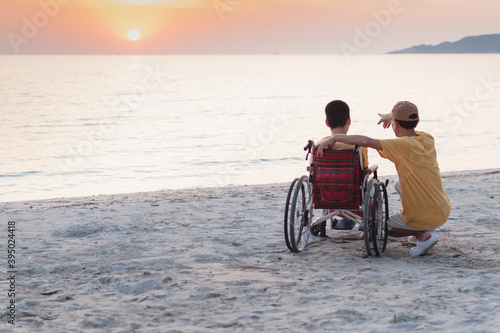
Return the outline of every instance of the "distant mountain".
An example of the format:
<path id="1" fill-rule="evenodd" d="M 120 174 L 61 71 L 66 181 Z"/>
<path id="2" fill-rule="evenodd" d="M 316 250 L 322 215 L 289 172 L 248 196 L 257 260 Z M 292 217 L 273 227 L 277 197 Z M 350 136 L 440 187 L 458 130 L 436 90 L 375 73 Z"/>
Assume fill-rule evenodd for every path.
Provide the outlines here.
<path id="1" fill-rule="evenodd" d="M 500 53 L 500 34 L 488 34 L 490 35 L 470 36 L 455 42 L 446 42 L 436 45 L 426 45 L 424 44 L 396 51 L 390 52 L 390 54 L 427 53 Z"/>

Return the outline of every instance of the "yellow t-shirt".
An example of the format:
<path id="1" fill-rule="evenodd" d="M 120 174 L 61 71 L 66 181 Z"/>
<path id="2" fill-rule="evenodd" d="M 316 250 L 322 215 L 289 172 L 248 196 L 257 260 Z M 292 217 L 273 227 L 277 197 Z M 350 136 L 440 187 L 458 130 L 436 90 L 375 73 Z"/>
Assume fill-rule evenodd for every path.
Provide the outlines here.
<path id="1" fill-rule="evenodd" d="M 347 144 L 340 142 L 336 142 L 333 148 L 329 147 L 329 149 L 340 150 L 344 150 L 353 149 L 356 147 L 353 145 Z M 366 147 L 361 147 L 362 160 L 363 164 L 363 169 L 369 168 L 368 167 L 368 152 Z M 316 143 L 314 144 L 317 146 L 321 144 L 324 141 L 330 138 L 331 136 L 329 136 L 323 138 Z M 332 136 L 342 135 L 347 135 L 345 134 L 340 133 L 338 134 L 333 134 Z"/>
<path id="2" fill-rule="evenodd" d="M 410 137 L 403 137 L 395 139 L 385 140 L 380 140 L 383 150 L 378 152 L 381 157 L 391 160 L 395 165 L 398 174 L 401 187 L 402 197 L 402 212 L 401 216 L 404 223 L 411 227 L 424 229 L 436 227 L 446 222 L 450 213 L 450 201 L 443 189 L 441 176 L 437 161 L 437 156 L 434 143 L 434 138 L 430 135 L 424 132 L 416 132 L 418 136 Z"/>

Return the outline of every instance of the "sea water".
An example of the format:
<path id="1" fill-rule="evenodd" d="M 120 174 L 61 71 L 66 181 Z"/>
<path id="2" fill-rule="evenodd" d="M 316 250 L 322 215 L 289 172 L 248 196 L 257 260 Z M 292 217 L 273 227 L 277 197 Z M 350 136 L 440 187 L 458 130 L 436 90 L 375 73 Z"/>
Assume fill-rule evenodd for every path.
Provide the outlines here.
<path id="1" fill-rule="evenodd" d="M 435 137 L 441 171 L 500 168 L 500 55 L 363 55 L 346 58 L 340 55 L 109 56 L 0 56 L 0 122 L 1 126 L 0 165 L 0 201 L 24 200 L 170 189 L 285 182 L 306 173 L 305 153 L 302 149 L 309 139 L 318 140 L 330 133 L 324 122 L 324 107 L 332 99 L 342 99 L 350 105 L 352 121 L 350 133 L 380 138 L 394 138 L 394 132 L 377 125 L 378 113 L 387 113 L 398 100 L 410 100 L 419 107 L 421 121 L 417 129 L 428 132 Z M 392 164 L 370 151 L 370 164 L 378 164 L 380 175 L 396 174 Z"/>

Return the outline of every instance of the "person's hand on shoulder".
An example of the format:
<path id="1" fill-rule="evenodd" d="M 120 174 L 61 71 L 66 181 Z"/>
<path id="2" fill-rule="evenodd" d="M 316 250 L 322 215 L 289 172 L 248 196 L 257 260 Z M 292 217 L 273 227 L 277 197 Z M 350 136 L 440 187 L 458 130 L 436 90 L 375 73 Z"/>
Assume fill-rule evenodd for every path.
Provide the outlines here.
<path id="1" fill-rule="evenodd" d="M 333 147 L 333 146 L 335 143 L 335 137 L 333 136 L 332 135 L 329 139 L 325 140 L 322 142 L 317 146 L 316 145 L 318 154 L 320 157 L 323 156 L 323 151 L 329 147 Z"/>

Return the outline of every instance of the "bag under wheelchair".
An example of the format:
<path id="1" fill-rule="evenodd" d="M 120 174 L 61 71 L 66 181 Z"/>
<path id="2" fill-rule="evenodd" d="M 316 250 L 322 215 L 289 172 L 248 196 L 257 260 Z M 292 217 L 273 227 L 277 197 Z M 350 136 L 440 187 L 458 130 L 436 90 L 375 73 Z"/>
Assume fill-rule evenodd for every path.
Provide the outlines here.
<path id="1" fill-rule="evenodd" d="M 351 223 L 352 227 L 358 224 L 363 232 L 364 243 L 369 256 L 380 256 L 385 250 L 387 245 L 389 208 L 386 187 L 389 181 L 381 182 L 377 176 L 378 165 L 371 166 L 364 170 L 361 149 L 357 145 L 354 149 L 344 150 L 324 150 L 323 155 L 319 156 L 313 140 L 309 140 L 307 146 L 303 149 L 307 152 L 306 159 L 311 160 L 308 168 L 309 174 L 295 179 L 291 182 L 286 201 L 284 219 L 284 232 L 286 244 L 289 250 L 293 252 L 301 252 L 307 245 L 311 235 L 318 237 L 326 237 L 327 223 L 332 231 L 336 227 L 337 217 Z"/>

